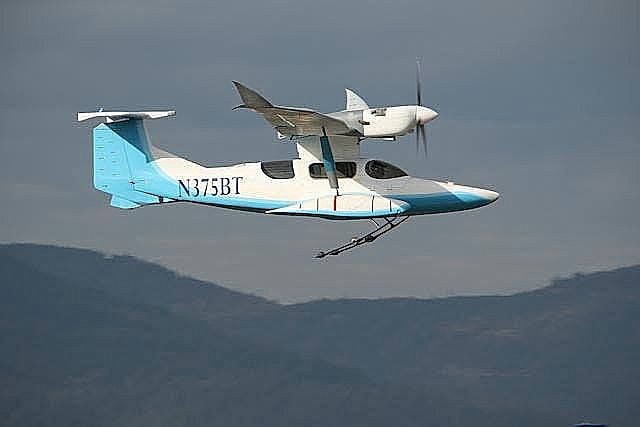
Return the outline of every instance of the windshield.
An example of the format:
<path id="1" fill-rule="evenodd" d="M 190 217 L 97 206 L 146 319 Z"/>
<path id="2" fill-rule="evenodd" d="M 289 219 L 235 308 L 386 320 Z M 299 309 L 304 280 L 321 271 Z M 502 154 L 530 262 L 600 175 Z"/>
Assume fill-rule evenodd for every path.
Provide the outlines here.
<path id="1" fill-rule="evenodd" d="M 365 170 L 366 174 L 371 177 L 377 179 L 388 179 L 406 176 L 408 175 L 403 171 L 397 167 L 386 162 L 378 160 L 372 160 L 366 163 Z"/>

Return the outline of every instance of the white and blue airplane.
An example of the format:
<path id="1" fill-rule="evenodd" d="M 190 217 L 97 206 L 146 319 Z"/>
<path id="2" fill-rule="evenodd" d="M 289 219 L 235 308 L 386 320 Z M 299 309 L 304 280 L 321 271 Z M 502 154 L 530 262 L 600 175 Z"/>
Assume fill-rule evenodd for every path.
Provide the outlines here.
<path id="1" fill-rule="evenodd" d="M 462 211 L 490 204 L 499 197 L 499 193 L 490 190 L 408 176 L 403 170 L 383 160 L 361 158 L 360 142 L 366 138 L 392 139 L 415 130 L 418 138 L 422 134 L 426 154 L 425 124 L 437 117 L 436 112 L 421 105 L 419 82 L 417 105 L 370 108 L 358 95 L 347 89 L 346 109 L 338 112 L 325 114 L 302 108 L 276 106 L 254 91 L 234 81 L 243 103 L 241 107 L 255 110 L 274 126 L 279 138 L 287 138 L 296 143 L 298 159 L 255 162 L 222 167 L 208 167 L 162 150 L 151 144 L 144 124 L 146 120 L 175 116 L 175 111 L 103 111 L 78 113 L 77 120 L 83 121 L 96 118 L 105 120 L 93 129 L 93 183 L 95 188 L 111 196 L 110 206 L 125 209 L 179 202 L 188 202 L 273 215 L 292 215 L 318 217 L 333 220 L 371 219 L 376 225 L 375 229 L 340 246 L 317 254 L 318 258 L 337 254 L 375 240 L 412 216 Z"/>

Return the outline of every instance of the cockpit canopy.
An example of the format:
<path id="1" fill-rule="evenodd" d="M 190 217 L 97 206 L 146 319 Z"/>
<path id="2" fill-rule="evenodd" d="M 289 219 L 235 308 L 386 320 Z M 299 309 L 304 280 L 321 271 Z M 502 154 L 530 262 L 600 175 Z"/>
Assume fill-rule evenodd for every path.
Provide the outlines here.
<path id="1" fill-rule="evenodd" d="M 408 176 L 403 170 L 391 164 L 381 160 L 369 160 L 365 165 L 365 174 L 372 178 L 382 180 Z M 292 160 L 282 160 L 280 161 L 271 161 L 261 162 L 261 168 L 264 174 L 273 179 L 292 179 L 295 175 Z M 351 178 L 355 177 L 357 170 L 357 164 L 353 161 L 339 161 L 335 163 L 336 165 L 336 174 L 338 178 Z M 323 163 L 311 163 L 309 166 L 309 173 L 312 178 L 328 178 Z"/>

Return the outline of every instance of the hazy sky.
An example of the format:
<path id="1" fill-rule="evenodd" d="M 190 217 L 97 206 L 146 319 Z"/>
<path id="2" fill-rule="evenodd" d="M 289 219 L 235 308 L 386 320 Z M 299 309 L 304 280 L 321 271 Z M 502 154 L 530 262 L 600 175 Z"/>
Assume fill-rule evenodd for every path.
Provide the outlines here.
<path id="1" fill-rule="evenodd" d="M 0 53 L 2 60 L 0 87 L 0 240 L 77 246 L 135 255 L 225 286 L 288 302 L 326 297 L 433 296 L 514 292 L 540 286 L 553 277 L 640 262 L 640 87 L 640 1 L 417 1 L 369 2 L 323 1 L 60 1 L 4 1 L 0 7 Z M 382 240 L 354 252 L 319 261 L 312 255 L 371 227 L 367 222 L 332 222 L 320 219 L 275 217 L 183 204 L 124 211 L 108 207 L 107 196 L 92 189 L 91 125 L 74 123 L 75 113 L 101 107 L 119 109 L 176 108 L 177 118 L 148 123 L 154 144 L 210 166 L 294 156 L 295 146 L 275 143 L 273 132 L 257 114 L 230 109 L 240 102 L 230 81 L 235 78 L 262 92 L 275 102 L 333 111 L 344 107 L 344 87 L 351 87 L 373 106 L 415 102 L 414 61 L 417 56 L 423 59 L 423 99 L 441 114 L 429 127 L 430 159 L 416 158 L 412 134 L 397 144 L 363 143 L 364 155 L 387 159 L 416 175 L 494 189 L 503 195 L 494 205 L 464 213 L 414 218 Z"/>

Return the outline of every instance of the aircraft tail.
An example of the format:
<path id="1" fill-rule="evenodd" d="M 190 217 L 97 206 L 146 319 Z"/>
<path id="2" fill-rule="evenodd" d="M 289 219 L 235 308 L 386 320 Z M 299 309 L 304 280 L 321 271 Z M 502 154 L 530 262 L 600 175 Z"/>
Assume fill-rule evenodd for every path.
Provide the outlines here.
<path id="1" fill-rule="evenodd" d="M 106 122 L 96 126 L 93 130 L 93 184 L 96 189 L 111 195 L 111 206 L 126 209 L 132 209 L 144 205 L 161 203 L 166 200 L 161 196 L 135 190 L 135 183 L 158 177 L 158 173 L 152 163 L 157 150 L 149 141 L 143 120 L 147 119 L 167 117 L 175 115 L 175 111 L 157 111 L 155 112 L 112 112 L 78 113 L 78 121 L 82 121 L 97 117 L 106 118 Z"/>

